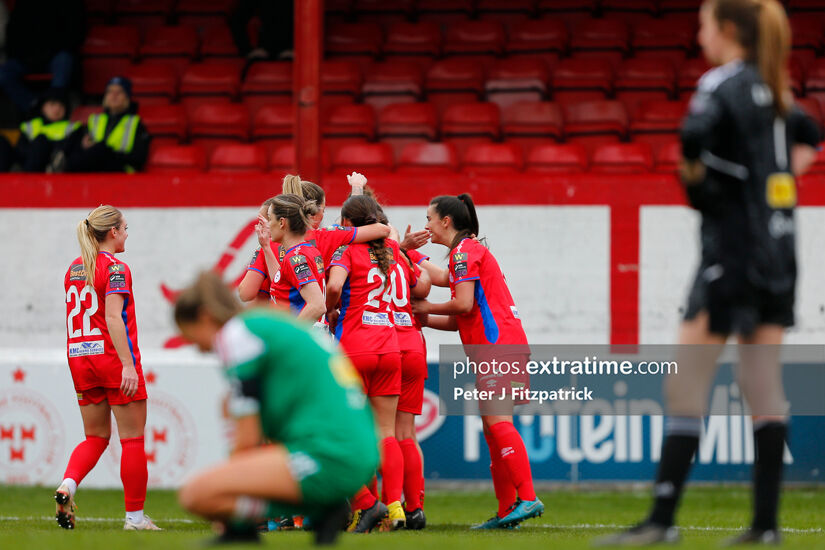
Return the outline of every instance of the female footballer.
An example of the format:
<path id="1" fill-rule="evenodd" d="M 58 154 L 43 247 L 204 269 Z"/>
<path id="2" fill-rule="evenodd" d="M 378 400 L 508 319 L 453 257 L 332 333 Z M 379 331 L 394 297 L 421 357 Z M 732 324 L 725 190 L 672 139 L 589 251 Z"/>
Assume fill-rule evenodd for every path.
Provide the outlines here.
<path id="1" fill-rule="evenodd" d="M 440 196 L 433 199 L 427 210 L 427 226 L 433 243 L 446 246 L 449 250 L 449 266 L 446 271 L 429 262 L 422 262 L 435 285 L 451 287 L 451 300 L 445 303 L 414 302 L 413 309 L 418 314 L 427 315 L 427 326 L 443 330 L 457 330 L 468 354 L 484 360 L 491 358 L 517 360 L 523 365 L 529 357 L 528 343 L 516 308 L 497 261 L 486 247 L 472 237 L 479 234 L 479 225 L 473 201 L 467 193 L 456 196 Z M 513 400 L 498 403 L 491 411 L 488 403 L 480 402 L 485 437 L 490 451 L 492 477 L 499 506 L 496 515 L 474 528 L 482 529 L 511 528 L 525 520 L 542 514 L 545 507 L 535 494 L 528 456 L 520 435 L 512 423 Z M 490 374 L 477 377 L 477 385 L 486 389 L 505 387 L 522 387 L 530 383 L 525 372 L 521 375 Z"/>
<path id="2" fill-rule="evenodd" d="M 737 370 L 738 383 L 753 413 L 755 447 L 753 517 L 750 527 L 731 542 L 735 544 L 778 544 L 777 515 L 788 421 L 778 352 L 785 328 L 793 325 L 796 272 L 794 210 L 796 203 L 795 175 L 803 173 L 813 160 L 819 136 L 815 124 L 793 105 L 787 69 L 791 41 L 789 25 L 783 6 L 775 0 L 707 0 L 700 9 L 699 42 L 708 61 L 715 66 L 701 78 L 681 132 L 684 162 L 680 170 L 690 204 L 701 213 L 702 256 L 679 334 L 679 373 L 666 378 L 667 419 L 652 511 L 645 521 L 625 532 L 603 539 L 603 544 L 634 545 L 676 541 L 675 512 L 698 445 L 709 390 L 716 372 L 716 361 L 729 335 L 736 335 L 740 344 L 740 364 Z"/>
<path id="3" fill-rule="evenodd" d="M 75 508 L 74 497 L 77 487 L 96 464 L 107 447 L 111 434 L 111 415 L 114 414 L 122 448 L 121 469 L 126 515 L 124 530 L 160 530 L 143 512 L 148 476 L 144 440 L 147 398 L 138 345 L 131 271 L 127 265 L 114 257 L 124 251 L 129 228 L 121 212 L 112 206 L 102 204 L 77 224 L 77 235 L 82 255 L 72 262 L 64 278 L 67 310 L 67 356 L 82 418 L 86 439 L 77 446 L 72 453 L 61 484 L 55 493 L 57 524 L 66 529 L 75 529 Z"/>
<path id="4" fill-rule="evenodd" d="M 219 542 L 258 541 L 256 522 L 261 518 L 307 514 L 319 544 L 333 542 L 350 512 L 346 499 L 371 478 L 378 463 L 378 447 L 373 419 L 352 364 L 332 350 L 330 343 L 288 315 L 264 307 L 240 312 L 241 305 L 216 274 L 206 271 L 176 299 L 174 318 L 183 335 L 203 351 L 215 350 L 223 364 L 232 389 L 228 408 L 236 423 L 234 452 L 227 461 L 194 475 L 181 489 L 178 497 L 183 508 L 202 517 L 223 523 L 225 528 Z M 261 446 L 264 438 L 274 443 Z"/>

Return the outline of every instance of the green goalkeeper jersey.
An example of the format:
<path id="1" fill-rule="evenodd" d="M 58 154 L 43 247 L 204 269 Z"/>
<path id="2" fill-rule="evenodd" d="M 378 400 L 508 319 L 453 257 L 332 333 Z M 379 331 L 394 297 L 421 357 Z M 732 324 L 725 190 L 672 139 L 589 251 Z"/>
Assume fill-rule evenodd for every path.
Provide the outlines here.
<path id="1" fill-rule="evenodd" d="M 259 414 L 263 435 L 272 441 L 282 443 L 291 449 L 312 450 L 316 455 L 336 458 L 354 454 L 365 463 L 378 463 L 377 435 L 373 418 L 358 375 L 347 359 L 336 351 L 334 343 L 323 333 L 302 325 L 292 317 L 272 310 L 246 310 L 225 324 L 217 336 L 215 348 L 225 367 L 232 389 L 229 407 L 231 415 L 238 417 Z"/>

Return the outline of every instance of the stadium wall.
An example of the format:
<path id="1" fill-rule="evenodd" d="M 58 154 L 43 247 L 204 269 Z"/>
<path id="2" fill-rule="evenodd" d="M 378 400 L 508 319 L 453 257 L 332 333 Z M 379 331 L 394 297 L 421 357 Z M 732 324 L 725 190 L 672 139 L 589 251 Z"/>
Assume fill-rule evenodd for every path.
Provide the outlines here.
<path id="1" fill-rule="evenodd" d="M 229 282 L 238 280 L 256 244 L 252 228 L 257 204 L 278 190 L 279 182 L 264 176 L 218 176 L 209 174 L 189 177 L 125 176 L 11 176 L 0 181 L 0 232 L 7 269 L 0 271 L 0 288 L 4 289 L 5 314 L 0 319 L 0 482 L 54 483 L 82 429 L 65 360 L 65 303 L 62 280 L 69 263 L 78 255 L 74 226 L 98 203 L 113 203 L 124 210 L 131 232 L 123 258 L 133 270 L 140 341 L 151 397 L 147 437 L 152 485 L 175 487 L 188 472 L 220 459 L 226 453 L 226 427 L 216 411 L 223 387 L 214 362 L 180 346 L 170 319 L 170 299 L 201 268 L 217 268 Z M 592 176 L 533 178 L 520 174 L 518 184 L 501 182 L 502 176 L 439 178 L 416 182 L 392 174 L 371 178 L 395 226 L 424 225 L 424 205 L 437 194 L 471 191 L 478 205 L 481 228 L 507 277 L 532 344 L 673 343 L 681 306 L 698 259 L 698 217 L 684 205 L 680 189 L 669 176 Z M 658 459 L 659 421 L 606 416 L 595 422 L 571 416 L 521 417 L 520 425 L 538 480 L 649 480 Z M 801 184 L 798 221 L 800 265 L 798 324 L 789 335 L 789 342 L 821 344 L 825 339 L 825 256 L 814 240 L 825 231 L 825 184 L 809 179 Z M 488 479 L 487 460 L 477 417 L 438 417 L 432 392 L 420 426 L 428 478 Z M 753 449 L 748 449 L 747 419 L 735 416 L 711 418 L 695 479 L 747 479 Z M 825 466 L 824 419 L 816 417 L 795 418 L 789 460 L 789 480 L 821 481 Z M 95 469 L 89 485 L 118 486 L 119 446 L 113 438 L 104 467 Z M 341 204 L 347 188 L 342 176 L 329 175 L 324 178 L 331 204 Z M 437 359 L 437 345 L 458 342 L 456 334 L 427 333 L 431 361 Z M 436 262 L 444 262 L 446 249 L 428 246 L 425 250 Z M 338 209 L 329 207 L 326 222 L 334 222 Z M 436 391 L 436 376 L 430 377 L 430 391 Z M 443 290 L 434 300 L 447 298 Z"/>

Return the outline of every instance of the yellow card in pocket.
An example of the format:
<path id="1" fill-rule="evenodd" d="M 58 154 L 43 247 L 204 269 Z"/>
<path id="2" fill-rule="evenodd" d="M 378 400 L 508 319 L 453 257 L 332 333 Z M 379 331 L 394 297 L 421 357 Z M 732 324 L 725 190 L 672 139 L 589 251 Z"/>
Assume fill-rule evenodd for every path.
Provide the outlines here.
<path id="1" fill-rule="evenodd" d="M 776 209 L 780 209 L 793 208 L 797 203 L 797 191 L 794 176 L 789 173 L 773 173 L 767 178 L 766 193 L 766 199 L 769 206 Z"/>

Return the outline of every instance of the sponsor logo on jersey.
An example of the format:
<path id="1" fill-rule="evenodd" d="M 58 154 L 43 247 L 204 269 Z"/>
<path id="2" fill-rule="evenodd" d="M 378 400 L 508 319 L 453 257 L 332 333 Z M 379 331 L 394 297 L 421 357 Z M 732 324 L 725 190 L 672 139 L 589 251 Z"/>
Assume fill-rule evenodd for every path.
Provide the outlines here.
<path id="1" fill-rule="evenodd" d="M 124 273 L 114 272 L 109 275 L 109 284 L 110 288 L 115 289 L 121 289 L 126 288 L 126 277 Z"/>
<path id="2" fill-rule="evenodd" d="M 313 275 L 310 268 L 308 264 L 305 256 L 301 255 L 296 255 L 290 259 L 292 264 L 295 275 L 299 281 L 306 279 L 311 278 Z"/>
<path id="3" fill-rule="evenodd" d="M 520 319 L 520 317 L 518 309 L 515 305 L 511 305 L 510 308 L 513 315 L 515 319 Z"/>
<path id="4" fill-rule="evenodd" d="M 362 324 L 372 326 L 393 326 L 389 318 L 389 314 L 385 312 L 368 312 L 364 311 L 362 315 Z"/>
<path id="5" fill-rule="evenodd" d="M 347 248 L 347 245 L 342 245 L 335 250 L 332 256 L 332 261 L 340 261 L 342 258 L 344 252 Z"/>
<path id="6" fill-rule="evenodd" d="M 467 260 L 467 253 L 464 252 L 454 253 L 453 258 L 454 262 L 466 262 Z"/>
<path id="7" fill-rule="evenodd" d="M 254 253 L 251 260 L 248 265 L 248 266 L 252 266 L 254 264 L 258 257 L 261 251 L 261 249 L 257 249 Z"/>
<path id="8" fill-rule="evenodd" d="M 371 247 L 369 250 L 368 248 L 369 259 L 371 263 L 375 263 L 375 264 L 379 263 L 374 251 Z"/>
<path id="9" fill-rule="evenodd" d="M 70 273 L 69 280 L 73 281 L 86 280 L 86 274 L 85 269 L 83 264 L 73 264 L 70 268 Z"/>
<path id="10" fill-rule="evenodd" d="M 325 270 L 324 269 L 324 264 L 323 260 L 321 256 L 316 256 L 315 258 L 315 262 L 317 270 L 319 274 L 323 274 Z"/>
<path id="11" fill-rule="evenodd" d="M 292 265 L 296 265 L 302 263 L 306 263 L 306 258 L 302 255 L 299 254 L 294 256 L 290 259 L 290 261 Z"/>
<path id="12" fill-rule="evenodd" d="M 111 264 L 108 269 L 109 273 L 113 273 L 125 271 L 125 266 L 122 264 Z"/>
<path id="13" fill-rule="evenodd" d="M 406 312 L 393 312 L 394 321 L 395 325 L 403 327 L 413 327 L 411 316 Z"/>
<path id="14" fill-rule="evenodd" d="M 104 340 L 70 343 L 68 344 L 68 355 L 70 358 L 75 357 L 91 356 L 104 354 Z"/>
<path id="15" fill-rule="evenodd" d="M 467 270 L 467 263 L 464 261 L 454 263 L 453 270 L 456 278 L 460 278 L 466 276 L 468 271 Z"/>

